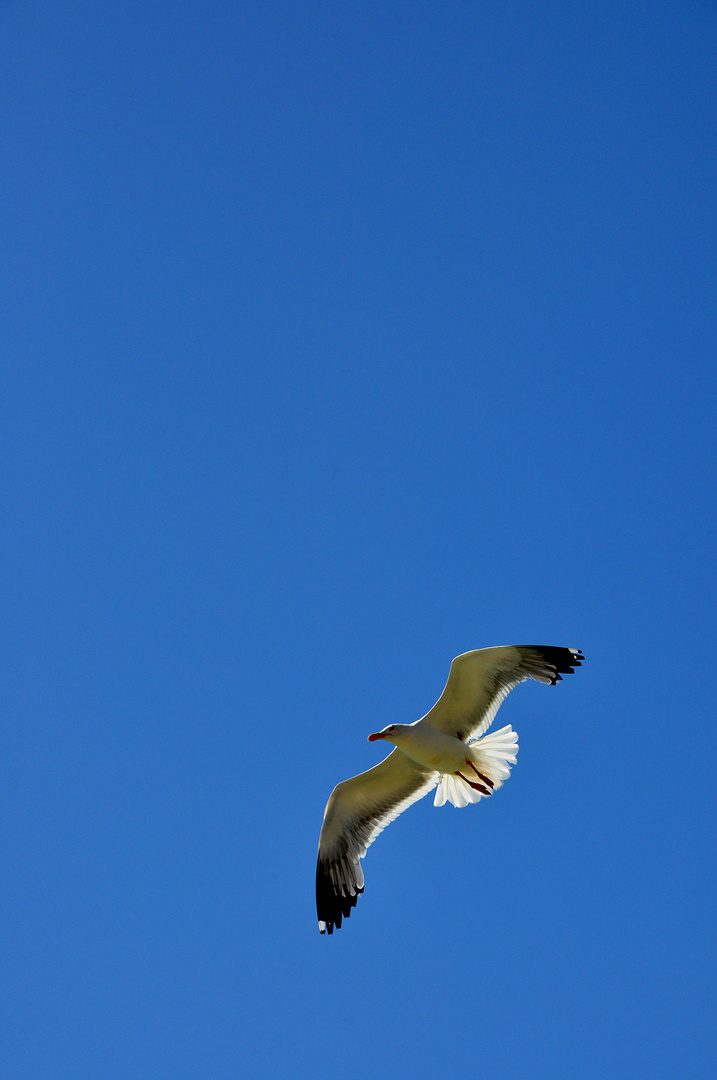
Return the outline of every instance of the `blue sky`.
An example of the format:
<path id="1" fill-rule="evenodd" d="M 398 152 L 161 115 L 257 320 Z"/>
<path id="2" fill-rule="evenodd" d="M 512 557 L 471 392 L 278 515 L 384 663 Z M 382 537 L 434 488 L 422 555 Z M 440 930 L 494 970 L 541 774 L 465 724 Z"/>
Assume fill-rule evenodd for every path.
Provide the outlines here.
<path id="1" fill-rule="evenodd" d="M 3 1025 L 12 1080 L 183 1080 L 286 1076 L 423 1078 L 442 1072 L 512 1078 L 700 1078 L 714 1075 L 714 420 L 716 301 L 717 11 L 700 2 L 304 2 L 64 4 L 26 0 L 0 6 L 2 305 L 2 589 Z M 530 682 L 513 693 L 498 716 L 521 734 L 518 765 L 495 799 L 461 810 L 420 802 L 382 834 L 365 859 L 366 892 L 341 932 L 319 937 L 312 890 L 322 809 L 335 783 L 376 763 L 384 752 L 366 734 L 423 715 L 441 692 L 452 656 L 473 647 L 530 642 L 581 647 L 586 665 L 554 690 Z"/>

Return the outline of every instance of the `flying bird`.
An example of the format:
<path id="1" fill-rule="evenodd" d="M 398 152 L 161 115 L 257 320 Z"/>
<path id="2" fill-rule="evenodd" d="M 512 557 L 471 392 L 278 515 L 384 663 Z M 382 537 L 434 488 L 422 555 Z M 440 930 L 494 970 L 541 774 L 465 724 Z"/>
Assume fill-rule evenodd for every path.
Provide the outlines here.
<path id="1" fill-rule="evenodd" d="M 517 735 L 510 725 L 484 736 L 506 695 L 528 677 L 553 686 L 585 660 L 580 650 L 549 646 L 501 646 L 467 652 L 453 659 L 446 685 L 436 705 L 421 719 L 411 724 L 392 724 L 368 736 L 369 741 L 385 740 L 395 747 L 380 764 L 335 786 L 327 804 L 319 841 L 316 881 L 317 912 L 320 932 L 332 934 L 350 914 L 365 886 L 360 860 L 379 833 L 405 809 L 437 787 L 434 804 L 462 807 L 491 795 L 511 773 L 508 765 L 516 763 Z"/>

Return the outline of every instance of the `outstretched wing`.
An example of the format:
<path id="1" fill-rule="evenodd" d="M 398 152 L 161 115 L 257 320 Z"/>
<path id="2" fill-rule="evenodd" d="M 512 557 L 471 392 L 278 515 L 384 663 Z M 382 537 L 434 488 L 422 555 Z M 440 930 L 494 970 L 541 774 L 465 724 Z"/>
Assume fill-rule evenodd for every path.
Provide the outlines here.
<path id="1" fill-rule="evenodd" d="M 490 726 L 502 701 L 515 686 L 529 678 L 552 685 L 557 683 L 563 674 L 570 674 L 585 658 L 579 650 L 548 646 L 504 646 L 471 651 L 456 657 L 452 662 L 448 680 L 440 699 L 423 719 L 424 724 L 463 740 L 479 736 Z"/>
<path id="2" fill-rule="evenodd" d="M 316 881 L 317 912 L 320 932 L 332 934 L 334 927 L 341 928 L 343 917 L 348 917 L 364 887 L 363 872 L 359 861 L 378 834 L 405 809 L 428 793 L 436 785 L 439 774 L 417 764 L 396 747 L 385 760 L 375 767 L 336 786 L 326 806 L 319 842 Z"/>

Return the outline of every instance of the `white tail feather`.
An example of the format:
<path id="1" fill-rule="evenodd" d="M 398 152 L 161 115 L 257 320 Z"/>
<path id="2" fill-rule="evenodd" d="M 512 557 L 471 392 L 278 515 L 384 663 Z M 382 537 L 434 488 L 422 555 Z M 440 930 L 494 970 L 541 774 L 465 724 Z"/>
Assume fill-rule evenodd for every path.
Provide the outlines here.
<path id="1" fill-rule="evenodd" d="M 490 779 L 493 785 L 488 794 L 500 787 L 510 774 L 509 764 L 516 764 L 518 734 L 509 725 L 466 745 L 466 758 L 474 763 L 477 772 Z M 477 803 L 487 792 L 478 790 L 456 775 L 443 773 L 439 780 L 434 800 L 434 806 L 442 806 L 448 801 L 458 808 L 473 803 Z M 466 774 L 471 781 L 480 782 L 479 778 L 470 767 L 466 764 Z"/>

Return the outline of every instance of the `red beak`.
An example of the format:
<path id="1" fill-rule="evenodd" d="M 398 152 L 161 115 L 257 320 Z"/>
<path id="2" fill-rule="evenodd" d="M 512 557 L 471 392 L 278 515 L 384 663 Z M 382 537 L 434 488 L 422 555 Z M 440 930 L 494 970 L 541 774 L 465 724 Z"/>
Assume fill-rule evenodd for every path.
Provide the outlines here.
<path id="1" fill-rule="evenodd" d="M 377 733 L 369 734 L 368 741 L 374 741 L 379 740 L 384 738 L 384 736 L 381 732 Z"/>

